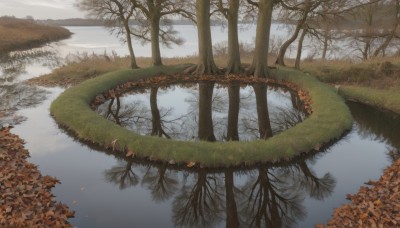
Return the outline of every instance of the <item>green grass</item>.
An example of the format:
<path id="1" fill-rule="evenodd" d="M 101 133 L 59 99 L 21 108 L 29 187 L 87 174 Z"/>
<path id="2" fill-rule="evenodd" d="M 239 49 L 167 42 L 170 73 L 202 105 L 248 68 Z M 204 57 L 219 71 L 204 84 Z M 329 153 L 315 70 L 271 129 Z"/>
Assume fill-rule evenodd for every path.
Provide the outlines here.
<path id="1" fill-rule="evenodd" d="M 308 72 L 315 76 L 320 80 L 327 83 L 338 84 L 340 85 L 339 94 L 343 96 L 345 99 L 360 102 L 381 109 L 389 110 L 394 112 L 400 114 L 400 59 L 397 57 L 387 57 L 383 58 L 376 58 L 358 63 L 343 61 L 329 61 L 325 63 L 317 62 L 313 62 L 304 64 L 304 71 Z"/>
<path id="2" fill-rule="evenodd" d="M 339 94 L 343 96 L 346 99 L 359 102 L 370 105 L 377 108 L 389 110 L 396 113 L 400 114 L 400 93 L 399 88 L 395 89 L 396 88 L 390 89 L 376 89 L 364 87 L 356 86 L 341 86 L 339 89 Z"/>
<path id="3" fill-rule="evenodd" d="M 273 75 L 278 79 L 292 82 L 309 91 L 313 101 L 312 104 L 313 114 L 303 122 L 290 129 L 267 140 L 260 140 L 248 142 L 219 142 L 215 143 L 205 142 L 188 142 L 176 141 L 155 137 L 138 135 L 103 118 L 90 109 L 89 105 L 95 96 L 125 82 L 166 74 L 181 73 L 185 66 L 180 66 L 170 66 L 156 67 L 134 70 L 123 70 L 112 72 L 84 82 L 67 90 L 54 101 L 51 106 L 51 112 L 58 123 L 75 133 L 78 138 L 95 143 L 108 148 L 112 147 L 115 141 L 114 148 L 122 153 L 134 152 L 137 156 L 154 160 L 168 161 L 173 160 L 178 163 L 183 163 L 194 161 L 206 167 L 219 167 L 236 166 L 244 164 L 250 165 L 260 162 L 273 162 L 292 158 L 304 152 L 308 152 L 342 135 L 344 131 L 350 129 L 352 124 L 352 118 L 348 109 L 342 100 L 332 88 L 319 82 L 314 78 L 300 72 L 287 69 L 274 70 Z"/>

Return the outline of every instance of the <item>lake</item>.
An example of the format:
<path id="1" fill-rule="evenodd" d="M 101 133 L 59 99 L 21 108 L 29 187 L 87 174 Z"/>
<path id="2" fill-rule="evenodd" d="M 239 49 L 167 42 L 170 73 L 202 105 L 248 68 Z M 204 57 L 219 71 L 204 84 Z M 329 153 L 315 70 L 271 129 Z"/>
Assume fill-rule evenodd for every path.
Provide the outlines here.
<path id="1" fill-rule="evenodd" d="M 216 170 L 194 169 L 172 169 L 165 165 L 129 159 L 79 142 L 57 126 L 49 113 L 50 103 L 64 90 L 60 88 L 40 89 L 22 87 L 18 82 L 49 72 L 63 62 L 63 58 L 70 53 L 75 54 L 76 52 L 101 53 L 114 51 L 121 55 L 126 55 L 127 51 L 117 40 L 101 27 L 68 27 L 74 34 L 71 38 L 49 46 L 49 52 L 40 54 L 25 53 L 11 71 L 10 63 L 2 64 L 1 87 L 2 105 L 6 104 L 10 107 L 20 104 L 14 114 L 26 119 L 11 130 L 26 141 L 26 147 L 31 155 L 30 162 L 37 164 L 44 175 L 54 176 L 62 182 L 53 189 L 56 199 L 66 204 L 77 213 L 70 221 L 74 227 L 170 227 L 180 226 L 225 227 L 232 223 L 238 222 L 244 226 L 268 223 L 277 226 L 310 227 L 318 223 L 326 223 L 333 213 L 334 209 L 348 202 L 345 198 L 345 194 L 354 194 L 366 182 L 371 179 L 378 179 L 384 169 L 393 162 L 393 153 L 398 153 L 400 146 L 400 139 L 396 131 L 400 125 L 400 118 L 395 115 L 378 111 L 366 106 L 355 103 L 348 103 L 355 120 L 352 130 L 341 139 L 320 153 L 278 166 L 260 166 L 245 170 L 226 169 Z M 187 41 L 185 45 L 172 50 L 162 49 L 162 56 L 186 56 L 196 52 L 196 34 L 193 26 L 178 26 L 178 30 L 183 32 Z M 219 42 L 226 40 L 220 27 L 213 27 L 213 42 Z M 242 33 L 241 41 L 253 42 L 254 27 Z M 136 56 L 150 56 L 150 50 L 148 46 L 136 48 Z M 267 104 L 284 103 L 279 96 L 269 96 L 272 100 Z M 26 99 L 36 97 L 30 102 L 20 102 L 23 93 Z M 267 206 L 274 210 L 268 211 Z"/>

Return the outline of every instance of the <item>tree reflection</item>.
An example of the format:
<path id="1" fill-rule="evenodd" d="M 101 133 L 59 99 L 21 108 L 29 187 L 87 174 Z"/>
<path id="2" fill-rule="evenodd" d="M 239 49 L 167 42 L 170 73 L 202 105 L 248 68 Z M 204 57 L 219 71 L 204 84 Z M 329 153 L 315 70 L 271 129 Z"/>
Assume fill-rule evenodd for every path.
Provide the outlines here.
<path id="1" fill-rule="evenodd" d="M 388 148 L 387 153 L 390 159 L 397 157 L 392 155 L 397 155 L 397 152 L 400 147 L 400 138 L 398 133 L 398 129 L 400 129 L 400 116 L 389 112 L 383 112 L 369 106 L 358 103 L 348 102 L 348 106 L 357 124 L 357 130 L 359 135 L 367 139 L 379 141 L 388 144 L 389 150 Z"/>
<path id="2" fill-rule="evenodd" d="M 150 99 L 150 103 L 152 118 L 152 128 L 151 135 L 160 137 L 164 136 L 169 139 L 170 138 L 171 138 L 164 130 L 163 126 L 163 122 L 161 118 L 160 111 L 158 107 L 157 100 L 158 87 L 152 87 L 151 90 Z"/>
<path id="3" fill-rule="evenodd" d="M 100 115 L 109 120 L 123 127 L 140 131 L 141 129 L 145 128 L 148 119 L 150 119 L 149 112 L 147 108 L 143 103 L 139 101 L 135 101 L 129 104 L 121 104 L 121 100 L 120 96 L 115 96 L 107 103 L 97 107 L 97 111 Z"/>
<path id="4" fill-rule="evenodd" d="M 199 82 L 199 118 L 198 137 L 200 140 L 209 141 L 216 141 L 216 138 L 214 134 L 214 129 L 212 117 L 212 104 L 214 87 L 214 83 L 201 82 L 200 84 Z"/>
<path id="5" fill-rule="evenodd" d="M 158 87 L 151 87 L 143 91 L 149 93 L 150 100 L 149 105 L 145 105 L 146 102 L 135 100 L 131 97 L 124 99 L 117 97 L 113 98 L 105 104 L 98 107 L 98 112 L 106 118 L 120 125 L 144 135 L 151 135 L 161 137 L 188 140 L 196 139 L 210 142 L 217 141 L 229 141 L 267 139 L 280 132 L 288 129 L 303 120 L 305 116 L 301 102 L 294 92 L 291 98 L 293 107 L 272 106 L 272 114 L 269 113 L 267 97 L 267 84 L 254 84 L 251 88 L 236 82 L 232 82 L 226 85 L 215 84 L 214 82 L 199 82 L 198 88 L 191 86 L 185 101 L 189 105 L 187 111 L 177 115 L 172 108 L 165 108 L 165 104 L 158 104 L 158 93 L 162 90 Z M 132 94 L 144 93 L 142 91 L 133 91 Z M 242 86 L 246 88 L 241 91 Z"/>
<path id="6" fill-rule="evenodd" d="M 54 50 L 46 48 L 39 48 L 26 51 L 18 51 L 7 53 L 0 55 L 0 68 L 1 72 L 0 79 L 0 126 L 7 124 L 13 125 L 17 124 L 26 119 L 27 118 L 16 115 L 17 110 L 33 107 L 44 101 L 47 94 L 45 90 L 32 86 L 27 85 L 23 83 L 17 82 L 18 76 L 25 72 L 27 64 L 40 63 L 47 66 L 52 66 L 60 64 L 60 60 L 57 56 Z"/>
<path id="7" fill-rule="evenodd" d="M 211 227 L 216 224 L 223 214 L 223 195 L 221 187 L 221 181 L 216 175 L 208 174 L 206 170 L 202 169 L 197 172 L 197 178 L 191 183 L 185 183 L 181 189 L 179 195 L 174 199 L 173 206 L 173 221 L 175 226 L 196 227 Z"/>
<path id="8" fill-rule="evenodd" d="M 56 48 L 46 47 L 44 48 L 37 48 L 29 50 L 22 51 L 18 51 L 7 53 L 0 55 L 0 68 L 2 72 L 2 76 L 0 79 L 0 84 L 4 84 L 6 82 L 11 82 L 15 80 L 18 76 L 25 72 L 26 66 L 35 63 L 41 64 L 45 66 L 50 66 L 48 67 L 54 68 L 61 65 L 61 58 L 57 54 Z"/>
<path id="9" fill-rule="evenodd" d="M 230 169 L 228 169 L 224 172 L 225 176 L 225 191 L 226 221 L 226 227 L 231 228 L 240 227 L 240 224 L 238 212 L 236 200 L 237 194 L 235 194 L 235 190 L 237 190 L 234 183 L 234 172 Z"/>
<path id="10" fill-rule="evenodd" d="M 178 185 L 179 183 L 175 172 L 167 169 L 167 165 L 162 164 L 155 167 L 151 166 L 148 167 L 146 172 L 143 177 L 142 181 L 142 185 L 146 186 L 151 192 L 154 201 L 159 202 L 163 201 L 168 199 L 174 195 L 178 189 Z"/>
<path id="11" fill-rule="evenodd" d="M 117 165 L 105 171 L 104 174 L 106 181 L 113 183 L 119 186 L 119 189 L 125 189 L 130 187 L 135 186 L 140 182 L 140 177 L 134 172 L 133 167 L 136 164 L 131 160 L 119 160 Z"/>
<path id="12" fill-rule="evenodd" d="M 259 138 L 262 139 L 267 139 L 273 136 L 271 124 L 269 114 L 267 100 L 267 86 L 264 84 L 254 84 L 253 87 L 255 93 L 256 99 L 256 104 L 258 119 L 258 124 Z"/>
<path id="13" fill-rule="evenodd" d="M 238 124 L 239 119 L 240 103 L 240 85 L 236 83 L 232 83 L 228 85 L 229 106 L 228 113 L 228 122 L 226 140 L 229 141 L 238 141 L 239 139 Z"/>
<path id="14" fill-rule="evenodd" d="M 37 87 L 28 85 L 21 83 L 15 83 L 17 84 L 4 85 L 0 85 L 0 126 L 6 124 L 10 124 L 12 125 L 17 124 L 26 118 L 15 115 L 17 111 L 21 109 L 33 107 L 41 103 L 47 97 L 45 96 L 49 93 L 44 90 Z"/>
<path id="15" fill-rule="evenodd" d="M 304 208 L 302 204 L 306 194 L 315 199 L 321 200 L 330 195 L 334 189 L 336 181 L 329 173 L 325 174 L 322 178 L 318 178 L 309 168 L 305 160 L 303 160 L 286 167 L 265 167 L 256 169 L 258 173 L 257 177 L 252 177 L 248 183 L 243 187 L 243 191 L 246 196 L 245 200 L 241 205 L 241 214 L 246 227 L 258 227 L 262 226 L 271 227 L 290 227 L 298 221 L 304 218 L 305 214 Z"/>
<path id="16" fill-rule="evenodd" d="M 272 168 L 259 168 L 257 177 L 249 181 L 243 189 L 244 193 L 247 197 L 245 202 L 242 203 L 241 210 L 241 214 L 246 227 L 289 227 L 298 219 L 302 219 L 305 215 L 304 209 L 301 204 L 303 198 L 302 193 L 299 189 L 295 188 L 291 185 L 289 173 L 277 172 Z"/>

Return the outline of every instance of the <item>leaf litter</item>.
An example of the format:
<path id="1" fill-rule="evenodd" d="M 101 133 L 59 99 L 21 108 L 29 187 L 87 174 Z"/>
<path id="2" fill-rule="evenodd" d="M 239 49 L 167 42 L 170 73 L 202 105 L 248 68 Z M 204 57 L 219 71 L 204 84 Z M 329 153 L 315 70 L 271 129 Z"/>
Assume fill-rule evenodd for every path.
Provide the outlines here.
<path id="1" fill-rule="evenodd" d="M 399 173 L 400 167 L 400 159 L 392 165 L 386 169 L 381 177 L 378 181 L 370 181 L 365 184 L 370 186 L 361 186 L 357 194 L 353 195 L 347 195 L 347 199 L 351 200 L 351 203 L 343 205 L 335 210 L 332 219 L 327 223 L 326 227 L 330 228 L 337 227 L 400 227 L 400 177 Z M 319 228 L 324 226 L 320 224 L 316 226 Z"/>
<path id="2" fill-rule="evenodd" d="M 30 163 L 25 160 L 29 157 L 29 153 L 24 147 L 24 141 L 14 134 L 10 133 L 10 128 L 2 128 L 0 131 L 0 227 L 71 227 L 67 219 L 74 216 L 74 212 L 69 210 L 67 206 L 61 203 L 56 201 L 54 196 L 50 190 L 60 181 L 50 176 L 42 176 L 36 165 Z"/>

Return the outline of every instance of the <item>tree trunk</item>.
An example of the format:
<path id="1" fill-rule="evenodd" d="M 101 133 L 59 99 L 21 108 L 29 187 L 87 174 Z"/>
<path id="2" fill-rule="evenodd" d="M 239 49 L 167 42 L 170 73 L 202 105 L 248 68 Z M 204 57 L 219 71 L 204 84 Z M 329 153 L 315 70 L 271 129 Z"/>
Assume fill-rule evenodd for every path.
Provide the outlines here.
<path id="1" fill-rule="evenodd" d="M 395 22 L 393 26 L 392 30 L 390 34 L 385 40 L 375 51 L 373 55 L 375 57 L 377 57 L 381 51 L 383 56 L 385 55 L 385 51 L 393 39 L 396 35 L 397 30 L 399 26 L 400 12 L 400 1 L 398 0 L 396 0 L 396 4 L 395 9 L 396 9 L 395 14 Z"/>
<path id="2" fill-rule="evenodd" d="M 200 140 L 209 141 L 216 141 L 214 134 L 213 122 L 212 117 L 212 98 L 214 86 L 215 85 L 213 83 L 203 82 L 200 83 L 199 84 L 199 123 L 198 136 Z"/>
<path id="3" fill-rule="evenodd" d="M 267 100 L 267 86 L 264 84 L 255 84 L 254 83 L 253 88 L 255 92 L 257 109 L 260 139 L 267 139 L 273 136 L 272 131 L 269 114 Z"/>
<path id="4" fill-rule="evenodd" d="M 288 48 L 297 38 L 301 29 L 303 26 L 307 18 L 307 14 L 309 14 L 305 12 L 303 15 L 302 19 L 297 22 L 295 30 L 293 34 L 287 41 L 283 43 L 280 49 L 275 63 L 282 66 L 285 66 L 284 59 L 286 52 Z"/>
<path id="5" fill-rule="evenodd" d="M 128 23 L 129 22 L 124 20 L 124 26 L 126 34 L 126 39 L 128 47 L 128 48 L 130 55 L 130 67 L 133 69 L 135 69 L 140 68 L 137 65 L 135 56 L 133 48 L 131 36 L 130 32 L 130 28 Z"/>
<path id="6" fill-rule="evenodd" d="M 159 39 L 160 29 L 160 17 L 157 15 L 153 15 L 151 19 L 151 42 L 152 56 L 153 66 L 158 66 L 162 65 L 162 61 L 160 51 L 160 43 Z"/>
<path id="7" fill-rule="evenodd" d="M 238 28 L 238 20 L 239 4 L 239 0 L 230 0 L 229 2 L 228 17 L 228 56 L 227 73 L 237 74 L 241 72 L 241 63 L 239 47 Z"/>
<path id="8" fill-rule="evenodd" d="M 327 51 L 328 49 L 329 39 L 326 34 L 325 34 L 323 42 L 323 47 L 322 56 L 322 60 L 325 61 L 326 59 Z"/>
<path id="9" fill-rule="evenodd" d="M 196 68 L 195 73 L 198 74 L 217 74 L 219 71 L 214 61 L 213 53 L 212 48 L 212 42 L 210 24 L 210 0 L 196 0 L 196 6 L 197 24 L 199 48 L 199 61 Z"/>
<path id="10" fill-rule="evenodd" d="M 268 54 L 269 44 L 270 30 L 272 19 L 273 4 L 273 0 L 262 0 L 258 2 L 259 7 L 258 20 L 257 24 L 256 33 L 255 50 L 253 58 L 252 64 L 249 70 L 249 74 L 251 74 L 257 77 L 268 77 Z"/>
<path id="11" fill-rule="evenodd" d="M 302 50 L 304 39 L 307 33 L 308 29 L 309 28 L 304 28 L 299 40 L 298 44 L 298 48 L 297 53 L 295 64 L 295 69 L 300 69 L 300 64 L 302 52 Z"/>
<path id="12" fill-rule="evenodd" d="M 228 141 L 237 141 L 239 140 L 238 129 L 238 121 L 240 105 L 240 85 L 238 84 L 230 84 L 228 87 L 229 104 L 228 117 L 227 138 Z"/>

